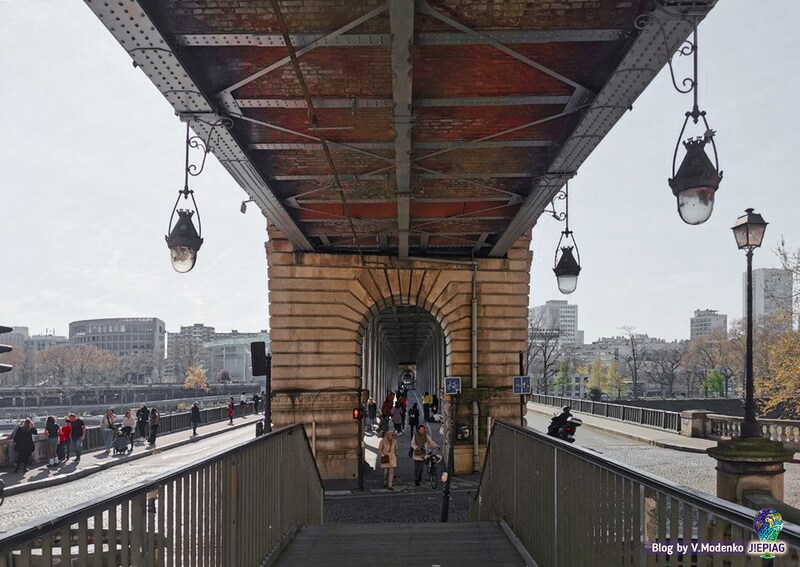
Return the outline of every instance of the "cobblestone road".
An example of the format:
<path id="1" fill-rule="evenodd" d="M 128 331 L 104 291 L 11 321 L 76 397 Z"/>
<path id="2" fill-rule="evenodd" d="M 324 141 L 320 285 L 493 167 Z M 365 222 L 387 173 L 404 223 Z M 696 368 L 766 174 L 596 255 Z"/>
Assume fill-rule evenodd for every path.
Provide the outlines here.
<path id="1" fill-rule="evenodd" d="M 716 460 L 704 454 L 678 451 L 652 446 L 636 440 L 611 434 L 584 426 L 577 431 L 576 444 L 588 448 L 606 456 L 672 481 L 712 495 L 716 494 Z M 786 473 L 784 478 L 785 494 L 784 502 L 795 507 L 800 507 L 800 464 L 785 463 Z M 527 417 L 529 426 L 544 433 L 551 418 L 538 412 L 528 412 Z"/>
<path id="2" fill-rule="evenodd" d="M 96 500 L 110 493 L 184 465 L 198 461 L 217 451 L 237 444 L 252 438 L 253 430 L 248 427 L 221 434 L 167 451 L 157 452 L 152 455 L 107 469 L 86 477 L 65 484 L 24 493 L 6 498 L 5 502 L 0 509 L 0 533 L 34 521 L 40 521 L 46 517 L 64 512 L 70 508 Z"/>

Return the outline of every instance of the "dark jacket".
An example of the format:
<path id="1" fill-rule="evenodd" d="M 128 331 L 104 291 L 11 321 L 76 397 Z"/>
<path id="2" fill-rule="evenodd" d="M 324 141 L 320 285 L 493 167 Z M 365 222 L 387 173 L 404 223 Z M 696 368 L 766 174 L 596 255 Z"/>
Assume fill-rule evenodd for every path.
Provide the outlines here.
<path id="1" fill-rule="evenodd" d="M 136 413 L 136 418 L 138 422 L 145 422 L 149 421 L 150 414 L 150 410 L 145 406 L 144 408 L 140 408 Z"/>
<path id="2" fill-rule="evenodd" d="M 14 437 L 15 448 L 18 453 L 23 454 L 29 454 L 33 452 L 35 447 L 34 440 L 34 436 L 36 436 L 38 432 L 35 428 L 18 427 L 16 431 Z"/>
<path id="3" fill-rule="evenodd" d="M 192 406 L 191 411 L 191 422 L 195 422 L 199 423 L 201 420 L 201 416 L 200 412 L 199 407 L 195 406 Z"/>

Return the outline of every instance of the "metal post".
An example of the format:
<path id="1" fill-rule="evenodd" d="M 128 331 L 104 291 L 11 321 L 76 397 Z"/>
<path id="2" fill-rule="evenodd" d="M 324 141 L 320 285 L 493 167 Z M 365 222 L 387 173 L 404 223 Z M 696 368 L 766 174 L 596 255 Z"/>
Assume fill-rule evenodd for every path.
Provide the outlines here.
<path id="1" fill-rule="evenodd" d="M 447 466 L 448 472 L 443 492 L 443 497 L 441 515 L 441 522 L 448 522 L 449 510 L 451 480 L 454 473 L 454 450 L 456 423 L 458 412 L 458 408 L 461 394 L 456 394 L 454 397 L 453 411 L 451 417 L 451 425 L 449 433 L 449 446 Z M 477 432 L 472 433 L 477 435 Z"/>
<path id="2" fill-rule="evenodd" d="M 265 394 L 264 398 L 265 410 L 264 408 L 265 424 L 264 431 L 267 433 L 272 433 L 271 400 L 271 364 L 272 358 L 271 354 L 267 354 L 266 359 Z"/>
<path id="3" fill-rule="evenodd" d="M 744 420 L 741 426 L 741 438 L 747 438 L 760 437 L 759 427 L 756 421 L 755 412 L 753 374 L 753 320 L 752 297 L 752 263 L 753 249 L 749 248 L 746 255 L 747 261 L 746 312 L 746 353 L 745 386 L 746 390 Z"/>
<path id="4" fill-rule="evenodd" d="M 357 391 L 359 412 L 357 422 L 357 455 L 357 469 L 358 489 L 362 491 L 364 490 L 364 468 L 363 464 L 364 459 L 363 442 L 364 437 L 363 430 L 363 419 L 364 421 L 362 402 L 362 389 L 360 386 Z"/>
<path id="5" fill-rule="evenodd" d="M 524 394 L 520 394 L 520 426 L 523 427 L 525 426 L 525 398 Z M 519 365 L 519 376 L 524 376 L 524 371 L 523 352 L 519 351 L 518 361 Z"/>

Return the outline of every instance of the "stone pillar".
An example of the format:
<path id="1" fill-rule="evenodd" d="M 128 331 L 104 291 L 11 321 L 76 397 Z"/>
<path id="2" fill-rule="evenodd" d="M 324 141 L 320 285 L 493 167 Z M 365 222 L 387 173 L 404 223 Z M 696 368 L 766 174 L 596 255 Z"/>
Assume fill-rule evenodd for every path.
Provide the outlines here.
<path id="1" fill-rule="evenodd" d="M 442 374 L 462 377 L 463 397 L 458 419 L 473 427 L 473 401 L 478 402 L 478 434 L 479 446 L 477 463 L 480 468 L 485 450 L 487 418 L 515 421 L 518 415 L 518 397 L 511 395 L 511 379 L 517 372 L 517 352 L 526 350 L 530 264 L 529 235 L 521 238 L 508 252 L 507 258 L 476 259 L 477 272 L 469 262 L 426 261 L 376 256 L 296 252 L 280 232 L 271 228 L 268 246 L 271 349 L 273 357 L 273 418 L 277 428 L 293 423 L 316 424 L 316 457 L 324 478 L 356 478 L 357 427 L 350 412 L 358 400 L 358 388 L 383 387 L 397 362 L 391 359 L 379 336 L 375 340 L 376 376 L 372 377 L 364 355 L 368 325 L 378 313 L 393 306 L 412 305 L 429 311 L 441 327 L 445 362 L 433 360 L 431 378 L 441 385 Z M 472 317 L 471 306 L 473 273 L 476 277 L 478 302 L 477 327 L 477 388 L 472 388 Z M 474 471 L 473 443 L 457 444 L 455 464 L 458 474 Z M 373 396 L 380 405 L 385 392 L 374 391 Z"/>
<path id="2" fill-rule="evenodd" d="M 680 432 L 682 436 L 702 438 L 706 436 L 706 429 L 707 415 L 715 413 L 707 410 L 685 410 L 681 412 L 681 427 Z"/>
<path id="3" fill-rule="evenodd" d="M 748 491 L 758 491 L 767 493 L 777 500 L 784 501 L 784 462 L 792 459 L 793 451 L 784 448 L 782 443 L 760 438 L 737 438 L 729 440 L 719 441 L 717 446 L 707 449 L 708 454 L 717 460 L 717 496 L 729 501 L 743 504 L 743 492 Z"/>

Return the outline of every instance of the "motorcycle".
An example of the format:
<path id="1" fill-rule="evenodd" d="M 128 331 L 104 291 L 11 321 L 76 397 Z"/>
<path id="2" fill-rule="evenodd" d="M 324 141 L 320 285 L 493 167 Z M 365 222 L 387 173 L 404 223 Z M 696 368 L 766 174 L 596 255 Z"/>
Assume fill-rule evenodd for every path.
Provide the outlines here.
<path id="1" fill-rule="evenodd" d="M 576 429 L 582 425 L 582 420 L 573 416 L 569 416 L 564 424 L 556 425 L 554 423 L 558 416 L 556 416 L 551 420 L 551 424 L 548 428 L 547 434 L 567 442 L 572 443 L 575 441 L 574 436 L 576 432 Z"/>

